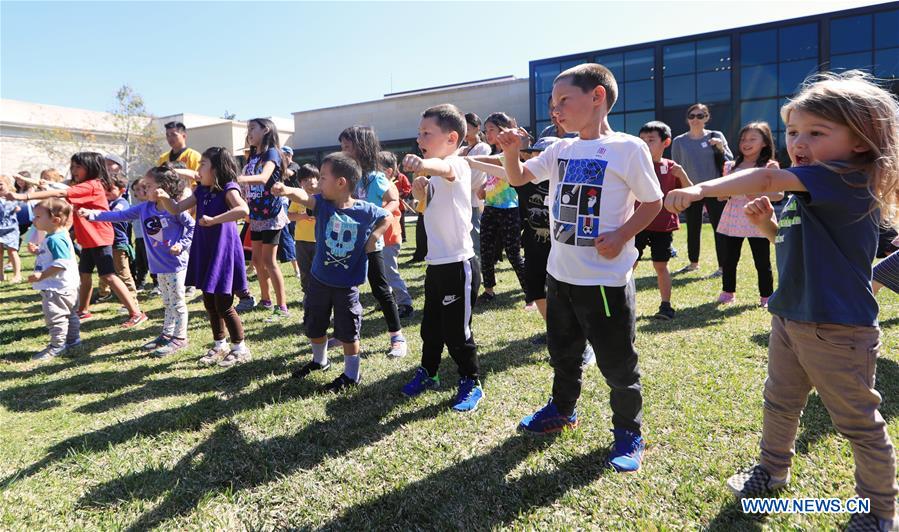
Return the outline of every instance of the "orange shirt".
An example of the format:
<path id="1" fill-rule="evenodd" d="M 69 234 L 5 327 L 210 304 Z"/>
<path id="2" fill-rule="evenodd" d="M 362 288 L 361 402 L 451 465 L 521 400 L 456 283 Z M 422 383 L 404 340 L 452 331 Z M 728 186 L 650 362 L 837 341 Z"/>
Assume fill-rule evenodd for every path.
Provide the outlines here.
<path id="1" fill-rule="evenodd" d="M 109 207 L 104 188 L 99 179 L 93 179 L 70 186 L 67 190 L 66 200 L 73 206 L 73 211 L 82 208 L 108 211 Z M 91 222 L 74 214 L 74 229 L 76 239 L 82 248 L 96 248 L 113 244 L 114 234 L 111 222 Z"/>

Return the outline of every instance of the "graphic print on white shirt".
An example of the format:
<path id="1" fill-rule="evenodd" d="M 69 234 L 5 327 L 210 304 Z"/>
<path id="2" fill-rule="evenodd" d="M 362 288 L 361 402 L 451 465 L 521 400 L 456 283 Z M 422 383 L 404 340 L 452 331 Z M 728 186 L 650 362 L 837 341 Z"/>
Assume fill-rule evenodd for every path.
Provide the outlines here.
<path id="1" fill-rule="evenodd" d="M 595 238 L 599 236 L 600 200 L 607 161 L 598 159 L 558 159 L 558 169 L 559 181 L 556 185 L 552 215 L 555 222 L 554 227 L 553 238 L 560 243 L 579 246 L 593 246 Z"/>

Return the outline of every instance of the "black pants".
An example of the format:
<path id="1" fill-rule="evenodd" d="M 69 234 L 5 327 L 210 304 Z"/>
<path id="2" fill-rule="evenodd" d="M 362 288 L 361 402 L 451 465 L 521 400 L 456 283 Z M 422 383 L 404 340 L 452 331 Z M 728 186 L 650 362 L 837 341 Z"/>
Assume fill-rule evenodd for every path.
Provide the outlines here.
<path id="1" fill-rule="evenodd" d="M 413 256 L 413 260 L 424 260 L 427 254 L 427 236 L 424 223 L 424 214 L 420 213 L 417 215 L 416 228 L 416 247 Z"/>
<path id="2" fill-rule="evenodd" d="M 547 279 L 547 342 L 554 374 L 553 387 L 553 400 L 562 415 L 569 415 L 574 411 L 582 386 L 582 357 L 588 340 L 595 351 L 597 365 L 611 390 L 610 397 L 613 428 L 624 429 L 640 434 L 642 419 L 642 396 L 637 354 L 634 348 L 635 330 L 635 289 L 632 282 L 623 287 L 578 286 L 558 281 L 548 274 Z"/>
<path id="3" fill-rule="evenodd" d="M 203 292 L 203 302 L 208 314 L 213 334 L 213 340 L 220 341 L 225 338 L 225 330 L 227 329 L 231 342 L 236 344 L 244 340 L 244 332 L 241 320 L 233 306 L 233 294 L 214 294 Z"/>
<path id="4" fill-rule="evenodd" d="M 703 202 L 698 201 L 694 203 L 686 210 L 687 220 L 688 246 L 688 256 L 691 263 L 699 263 L 702 223 L 702 210 L 704 205 L 707 209 L 715 238 L 716 254 L 718 268 L 722 267 L 723 261 L 723 247 L 720 241 L 720 236 L 717 232 L 717 228 L 726 202 L 719 201 L 714 198 L 704 198 Z"/>
<path id="5" fill-rule="evenodd" d="M 137 288 L 141 288 L 144 286 L 148 272 L 149 272 L 147 254 L 143 238 L 135 238 L 134 244 L 135 258 L 131 267 L 135 284 Z"/>
<path id="6" fill-rule="evenodd" d="M 758 289 L 761 297 L 769 297 L 773 292 L 773 277 L 770 259 L 770 241 L 766 238 L 759 238 L 753 237 L 748 239 L 758 276 Z M 722 291 L 732 293 L 736 291 L 736 284 L 737 268 L 740 258 L 744 237 L 733 237 L 725 235 L 719 235 L 724 248 L 724 260 L 722 266 L 723 273 L 722 278 Z"/>
<path id="7" fill-rule="evenodd" d="M 384 315 L 384 318 L 387 323 L 388 332 L 395 332 L 401 330 L 401 325 L 396 302 L 387 280 L 385 272 L 385 267 L 381 251 L 368 253 L 368 280 L 373 295 L 378 302 Z"/>
<path id="8" fill-rule="evenodd" d="M 421 366 L 432 376 L 437 374 L 444 346 L 457 365 L 461 377 L 479 378 L 479 368 L 476 346 L 471 328 L 472 306 L 479 290 L 480 276 L 478 261 L 474 257 L 466 261 L 440 265 L 430 265 L 426 268 L 425 281 L 425 300 L 420 332 L 423 342 Z"/>
<path id="9" fill-rule="evenodd" d="M 525 267 L 525 262 L 520 253 L 521 243 L 521 222 L 519 209 L 515 208 L 504 209 L 487 206 L 481 217 L 481 259 L 483 267 L 484 284 L 485 288 L 492 288 L 496 285 L 495 272 L 495 265 L 501 255 L 502 250 L 505 250 L 507 257 L 515 272 L 523 291 L 526 292 Z"/>

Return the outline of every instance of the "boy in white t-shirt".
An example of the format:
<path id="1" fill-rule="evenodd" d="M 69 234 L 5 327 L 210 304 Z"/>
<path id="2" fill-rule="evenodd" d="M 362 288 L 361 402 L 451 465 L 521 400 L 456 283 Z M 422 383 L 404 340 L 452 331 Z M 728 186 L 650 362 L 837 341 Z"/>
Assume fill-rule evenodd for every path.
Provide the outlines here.
<path id="1" fill-rule="evenodd" d="M 476 346 L 471 329 L 472 307 L 480 285 L 479 265 L 475 256 L 471 235 L 472 226 L 471 171 L 467 161 L 455 155 L 466 132 L 465 118 L 454 105 L 445 104 L 429 108 L 422 114 L 417 141 L 423 157 L 407 154 L 403 161 L 404 170 L 418 174 L 413 183 L 412 196 L 425 204 L 424 221 L 428 239 L 427 266 L 425 280 L 425 301 L 421 326 L 422 347 L 422 361 L 414 376 L 403 388 L 403 394 L 413 397 L 439 385 L 438 369 L 444 345 L 457 365 L 460 377 L 453 409 L 462 412 L 476 410 L 484 395 L 479 379 L 479 369 Z"/>
<path id="2" fill-rule="evenodd" d="M 634 348 L 635 328 L 635 291 L 631 271 L 637 256 L 633 238 L 653 220 L 661 207 L 662 194 L 646 144 L 637 137 L 612 131 L 606 118 L 617 97 L 617 84 L 610 70 L 598 64 L 582 64 L 560 73 L 553 85 L 553 113 L 564 130 L 580 133 L 578 138 L 563 138 L 526 163 L 519 162 L 520 134 L 512 130 L 501 133 L 498 141 L 504 152 L 507 177 L 513 186 L 549 181 L 551 248 L 547 269 L 547 342 L 554 373 L 553 394 L 546 406 L 521 421 L 519 429 L 537 433 L 556 432 L 579 425 L 575 408 L 581 392 L 583 351 L 588 340 L 596 354 L 596 362 L 611 390 L 612 423 L 615 442 L 609 456 L 609 465 L 619 472 L 639 470 L 645 445 L 641 434 L 642 397 L 637 355 Z M 634 209 L 635 199 L 642 204 Z"/>
<path id="3" fill-rule="evenodd" d="M 37 230 L 46 232 L 46 236 L 41 243 L 35 262 L 35 271 L 27 280 L 41 293 L 43 313 L 50 335 L 50 343 L 46 348 L 33 356 L 33 360 L 49 360 L 80 344 L 80 320 L 78 314 L 78 293 L 80 282 L 74 247 L 68 233 L 68 227 L 72 212 L 72 205 L 60 198 L 50 198 L 42 201 L 35 206 L 33 224 Z"/>

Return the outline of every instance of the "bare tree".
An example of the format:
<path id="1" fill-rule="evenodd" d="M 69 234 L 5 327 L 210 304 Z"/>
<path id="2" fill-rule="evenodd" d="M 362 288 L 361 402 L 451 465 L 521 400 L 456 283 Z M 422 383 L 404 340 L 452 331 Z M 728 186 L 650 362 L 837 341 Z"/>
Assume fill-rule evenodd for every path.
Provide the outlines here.
<path id="1" fill-rule="evenodd" d="M 123 169 L 127 175 L 131 169 L 140 172 L 153 165 L 157 159 L 160 147 L 164 140 L 160 131 L 156 126 L 153 120 L 153 116 L 147 111 L 142 97 L 128 85 L 124 85 L 116 92 L 116 104 L 111 113 L 115 130 L 114 134 L 121 149 L 121 154 L 127 166 Z"/>

